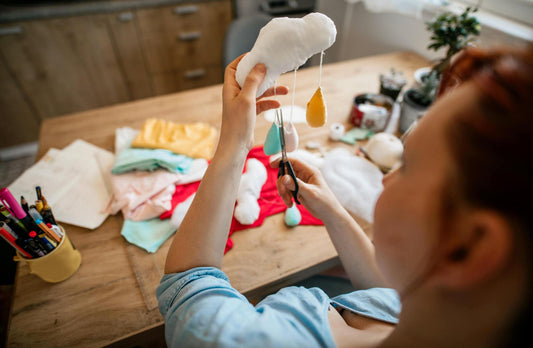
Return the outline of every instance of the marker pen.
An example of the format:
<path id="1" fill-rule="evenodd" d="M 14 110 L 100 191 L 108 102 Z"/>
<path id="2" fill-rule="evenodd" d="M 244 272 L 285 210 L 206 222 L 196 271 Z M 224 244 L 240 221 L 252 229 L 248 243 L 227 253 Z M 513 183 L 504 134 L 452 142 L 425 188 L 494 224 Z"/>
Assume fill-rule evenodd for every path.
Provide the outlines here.
<path id="1" fill-rule="evenodd" d="M 36 220 L 35 222 L 45 233 L 48 237 L 52 239 L 57 243 L 58 243 L 61 241 L 61 237 L 59 236 L 52 230 L 46 226 L 42 220 Z"/>
<path id="2" fill-rule="evenodd" d="M 42 212 L 42 210 L 44 206 L 42 201 L 40 200 L 36 200 L 35 202 L 35 206 L 38 212 Z"/>
<path id="3" fill-rule="evenodd" d="M 25 213 L 21 206 L 20 206 L 11 193 L 7 188 L 2 188 L 0 191 L 0 200 L 12 215 L 18 219 L 19 219 L 27 231 L 39 231 L 40 229 L 35 223 L 33 219 Z"/>
<path id="4" fill-rule="evenodd" d="M 21 206 L 26 213 L 27 213 L 29 208 L 28 204 L 26 200 L 22 195 L 21 197 Z"/>
<path id="5" fill-rule="evenodd" d="M 17 238 L 13 231 L 3 222 L 0 222 L 0 233 L 3 238 L 17 250 L 24 256 L 27 258 L 33 258 L 33 257 L 28 251 L 24 250 L 23 244 L 20 238 Z"/>
<path id="6" fill-rule="evenodd" d="M 36 221 L 37 220 L 43 220 L 42 216 L 41 215 L 36 208 L 32 206 L 33 207 L 30 207 L 28 212 L 31 217 Z"/>
<path id="7" fill-rule="evenodd" d="M 50 223 L 46 223 L 47 227 L 49 228 L 57 234 L 60 238 L 60 240 L 63 236 L 63 233 L 60 228 L 56 225 L 54 225 Z"/>
<path id="8" fill-rule="evenodd" d="M 41 249 L 38 242 L 39 242 L 37 235 L 35 231 L 30 231 L 29 236 L 30 238 L 26 240 L 26 241 L 33 251 L 40 257 L 46 255 L 47 252 L 45 250 Z"/>

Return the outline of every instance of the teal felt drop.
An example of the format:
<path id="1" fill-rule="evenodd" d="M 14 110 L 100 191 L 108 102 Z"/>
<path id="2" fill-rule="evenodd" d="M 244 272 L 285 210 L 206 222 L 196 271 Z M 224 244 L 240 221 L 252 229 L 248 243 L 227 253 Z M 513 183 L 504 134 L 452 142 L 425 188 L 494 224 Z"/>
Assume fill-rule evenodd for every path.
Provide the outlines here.
<path id="1" fill-rule="evenodd" d="M 289 208 L 286 209 L 285 214 L 284 220 L 287 226 L 291 227 L 299 225 L 302 219 L 300 211 L 298 209 L 296 204 L 293 204 L 293 206 Z"/>
<path id="2" fill-rule="evenodd" d="M 280 128 L 274 123 L 272 123 L 272 125 L 268 133 L 263 146 L 264 153 L 268 156 L 281 152 L 280 132 Z"/>

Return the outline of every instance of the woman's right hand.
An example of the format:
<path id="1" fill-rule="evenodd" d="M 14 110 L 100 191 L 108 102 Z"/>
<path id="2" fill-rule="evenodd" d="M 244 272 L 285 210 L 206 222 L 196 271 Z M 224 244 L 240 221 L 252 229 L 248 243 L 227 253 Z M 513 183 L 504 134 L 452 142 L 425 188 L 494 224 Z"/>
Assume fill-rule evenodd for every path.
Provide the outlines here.
<path id="1" fill-rule="evenodd" d="M 298 159 L 292 158 L 290 161 L 294 172 L 297 178 L 299 187 L 298 194 L 298 199 L 307 210 L 314 216 L 319 219 L 324 220 L 329 216 L 334 209 L 338 209 L 342 207 L 328 186 L 318 168 L 310 166 L 306 164 Z M 290 208 L 293 204 L 291 191 L 295 190 L 295 185 L 293 180 L 288 174 L 278 178 L 277 185 L 277 189 L 285 204 Z M 280 160 L 278 159 L 271 163 L 271 167 L 278 168 Z"/>

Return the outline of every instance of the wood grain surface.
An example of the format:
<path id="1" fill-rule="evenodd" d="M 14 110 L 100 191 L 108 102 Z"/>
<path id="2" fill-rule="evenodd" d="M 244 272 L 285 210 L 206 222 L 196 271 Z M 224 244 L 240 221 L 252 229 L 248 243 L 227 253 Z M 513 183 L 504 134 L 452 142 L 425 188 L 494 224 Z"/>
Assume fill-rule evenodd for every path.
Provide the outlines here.
<path id="1" fill-rule="evenodd" d="M 104 346 L 111 343 L 115 346 L 132 335 L 141 335 L 145 332 L 162 332 L 159 328 L 164 322 L 156 306 L 154 291 L 159 281 L 170 239 L 154 254 L 149 254 L 125 241 L 120 234 L 123 218 L 119 215 L 109 217 L 98 229 L 90 230 L 68 225 L 64 226 L 70 238 L 82 254 L 82 267 L 70 278 L 58 284 L 49 284 L 30 274 L 26 265 L 19 264 L 8 341 L 8 347 L 30 346 L 85 347 Z M 261 227 L 233 233 L 234 248 L 224 256 L 223 267 L 234 287 L 248 296 L 252 302 L 277 289 L 339 264 L 337 255 L 324 228 L 320 226 L 298 226 L 290 229 L 284 225 L 282 213 L 267 218 Z M 139 129 L 147 117 L 155 117 L 180 122 L 204 121 L 219 128 L 221 120 L 221 85 L 209 87 L 92 110 L 45 121 L 40 130 L 39 157 L 52 147 L 63 148 L 74 140 L 80 138 L 113 152 L 115 128 L 127 126 Z M 393 67 L 410 78 L 415 69 L 427 65 L 427 60 L 412 53 L 400 52 L 332 64 L 323 67 L 322 86 L 328 106 L 329 120 L 324 128 L 311 128 L 304 124 L 296 125 L 300 138 L 300 148 L 309 140 L 315 140 L 330 148 L 339 145 L 327 139 L 329 126 L 332 122 L 340 122 L 348 126 L 348 118 L 354 96 L 361 93 L 379 91 L 379 75 Z M 299 70 L 296 83 L 296 104 L 304 107 L 317 87 L 319 67 Z M 255 143 L 259 145 L 264 141 L 270 125 L 260 114 L 255 131 Z M 279 83 L 291 86 L 293 74 L 289 73 L 280 77 Z M 283 105 L 290 105 L 291 94 L 279 98 Z M 370 232 L 371 226 L 364 223 L 365 231 Z M 344 145 L 354 152 L 356 147 Z"/>

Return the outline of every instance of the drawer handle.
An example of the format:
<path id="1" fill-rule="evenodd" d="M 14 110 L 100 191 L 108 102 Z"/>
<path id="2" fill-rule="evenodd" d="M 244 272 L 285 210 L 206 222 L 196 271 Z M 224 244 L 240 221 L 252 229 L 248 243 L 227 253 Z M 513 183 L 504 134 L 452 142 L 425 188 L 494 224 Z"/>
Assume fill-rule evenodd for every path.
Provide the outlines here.
<path id="1" fill-rule="evenodd" d="M 185 6 L 178 6 L 174 8 L 173 12 L 177 15 L 183 15 L 192 14 L 198 12 L 198 6 L 194 5 L 189 5 Z"/>
<path id="2" fill-rule="evenodd" d="M 0 36 L 14 35 L 23 33 L 23 31 L 22 27 L 18 26 L 14 26 L 12 27 L 8 27 L 0 28 Z"/>
<path id="3" fill-rule="evenodd" d="M 188 70 L 184 72 L 184 77 L 187 79 L 195 79 L 203 77 L 206 75 L 206 70 L 204 69 L 197 69 L 193 70 Z"/>
<path id="4" fill-rule="evenodd" d="M 182 41 L 191 41 L 199 39 L 202 35 L 201 31 L 194 31 L 190 32 L 187 32 L 181 33 L 178 35 L 178 39 Z"/>
<path id="5" fill-rule="evenodd" d="M 118 16 L 118 20 L 121 22 L 127 22 L 133 20 L 134 16 L 133 12 L 123 12 L 125 13 L 120 13 Z"/>

